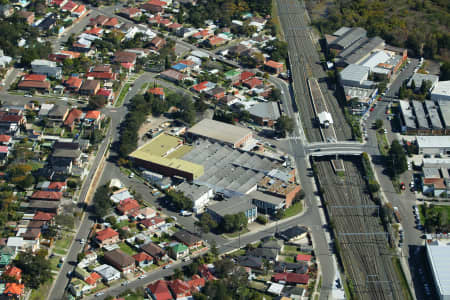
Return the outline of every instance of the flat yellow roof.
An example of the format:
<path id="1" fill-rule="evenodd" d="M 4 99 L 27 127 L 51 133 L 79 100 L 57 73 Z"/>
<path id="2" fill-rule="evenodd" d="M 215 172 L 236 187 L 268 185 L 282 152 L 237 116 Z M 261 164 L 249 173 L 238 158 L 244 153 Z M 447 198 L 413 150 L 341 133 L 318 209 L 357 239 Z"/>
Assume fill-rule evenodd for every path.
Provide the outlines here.
<path id="1" fill-rule="evenodd" d="M 131 157 L 151 162 L 193 174 L 196 179 L 204 174 L 204 166 L 180 159 L 182 156 L 191 151 L 192 147 L 184 144 L 182 139 L 177 137 L 165 134 L 161 134 L 154 138 L 130 154 Z"/>

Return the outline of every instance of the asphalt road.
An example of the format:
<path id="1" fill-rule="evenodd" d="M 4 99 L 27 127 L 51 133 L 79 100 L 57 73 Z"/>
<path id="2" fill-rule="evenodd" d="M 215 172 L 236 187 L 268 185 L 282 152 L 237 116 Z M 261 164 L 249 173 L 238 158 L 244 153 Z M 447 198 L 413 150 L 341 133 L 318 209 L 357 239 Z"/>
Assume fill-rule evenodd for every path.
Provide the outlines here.
<path id="1" fill-rule="evenodd" d="M 396 98 L 398 94 L 398 91 L 402 85 L 404 81 L 408 79 L 413 75 L 414 71 L 414 70 L 418 65 L 419 61 L 418 59 L 410 58 L 410 63 L 405 68 L 397 77 L 391 85 L 386 93 L 386 96 Z"/>

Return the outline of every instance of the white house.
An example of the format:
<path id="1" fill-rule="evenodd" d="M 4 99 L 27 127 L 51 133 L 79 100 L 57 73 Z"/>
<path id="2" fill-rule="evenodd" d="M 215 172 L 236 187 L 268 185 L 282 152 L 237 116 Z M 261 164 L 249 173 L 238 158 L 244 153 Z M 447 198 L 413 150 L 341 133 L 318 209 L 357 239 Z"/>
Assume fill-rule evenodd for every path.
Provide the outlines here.
<path id="1" fill-rule="evenodd" d="M 177 191 L 183 192 L 185 196 L 192 200 L 194 205 L 193 209 L 194 213 L 198 213 L 202 212 L 204 208 L 209 201 L 213 196 L 213 190 L 208 187 L 186 182 L 184 182 L 179 185 L 176 188 Z"/>
<path id="2" fill-rule="evenodd" d="M 60 79 L 62 75 L 62 71 L 61 67 L 57 67 L 56 62 L 51 61 L 42 59 L 36 59 L 31 62 L 32 70 L 33 73 L 47 75 L 47 76 L 55 78 Z"/>
<path id="3" fill-rule="evenodd" d="M 120 271 L 109 265 L 105 264 L 102 265 L 94 269 L 95 272 L 99 274 L 106 283 L 112 282 L 112 281 L 120 279 L 121 275 Z"/>

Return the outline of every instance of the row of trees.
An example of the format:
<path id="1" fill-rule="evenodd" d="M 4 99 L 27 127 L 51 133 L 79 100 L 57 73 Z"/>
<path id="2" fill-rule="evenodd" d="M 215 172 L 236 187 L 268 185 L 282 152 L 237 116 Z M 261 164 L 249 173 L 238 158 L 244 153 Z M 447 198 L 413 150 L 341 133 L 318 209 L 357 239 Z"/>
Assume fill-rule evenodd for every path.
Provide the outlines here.
<path id="1" fill-rule="evenodd" d="M 191 210 L 193 207 L 193 202 L 189 198 L 185 196 L 183 192 L 172 190 L 171 190 L 167 192 L 167 195 L 172 204 L 174 205 L 176 209 L 181 210 Z"/>
<path id="2" fill-rule="evenodd" d="M 327 15 L 314 22 L 323 33 L 330 33 L 343 26 L 355 27 L 358 26 L 365 28 L 370 36 L 377 35 L 385 39 L 387 43 L 397 46 L 408 48 L 410 56 L 423 56 L 427 58 L 441 57 L 444 61 L 450 59 L 449 55 L 450 51 L 450 39 L 448 17 L 448 3 L 444 1 L 437 1 L 429 0 L 417 1 L 399 0 L 347 1 L 339 0 L 334 1 L 335 5 L 327 9 Z M 307 6 L 312 6 L 314 2 L 307 2 Z"/>
<path id="3" fill-rule="evenodd" d="M 138 138 L 138 130 L 144 122 L 149 114 L 151 113 L 155 116 L 159 116 L 168 110 L 169 107 L 175 106 L 178 110 L 171 115 L 176 119 L 179 119 L 187 123 L 192 124 L 195 119 L 195 110 L 194 103 L 189 96 L 172 93 L 167 96 L 165 100 L 161 100 L 150 93 L 146 93 L 145 95 L 137 95 L 131 99 L 128 113 L 123 124 L 120 141 L 120 147 L 119 151 L 121 156 L 125 158 L 133 151 L 137 148 Z"/>
<path id="4" fill-rule="evenodd" d="M 205 213 L 201 216 L 199 221 L 196 222 L 196 226 L 199 226 L 202 232 L 205 233 L 212 231 L 231 233 L 247 228 L 248 221 L 246 216 L 242 211 L 241 213 L 225 215 L 221 223 L 219 224 L 215 221 L 209 213 Z"/>
<path id="5" fill-rule="evenodd" d="M 425 224 L 426 232 L 448 232 L 450 228 L 448 210 L 444 207 L 438 208 L 433 205 L 422 205 L 422 211 L 425 218 Z"/>
<path id="6" fill-rule="evenodd" d="M 233 1 L 225 0 L 208 0 L 210 1 L 201 2 L 194 6 L 187 6 L 186 8 L 187 16 L 183 19 L 197 27 L 202 27 L 207 19 L 218 20 L 223 26 L 230 26 L 233 18 L 240 18 L 243 13 L 250 12 L 254 12 L 263 16 L 270 15 L 272 10 L 272 0 L 237 0 Z"/>
<path id="7" fill-rule="evenodd" d="M 99 187 L 94 195 L 93 202 L 93 209 L 96 216 L 100 218 L 108 214 L 111 210 L 113 206 L 111 201 L 110 199 L 110 195 L 111 191 L 108 185 L 104 185 L 100 187 Z"/>

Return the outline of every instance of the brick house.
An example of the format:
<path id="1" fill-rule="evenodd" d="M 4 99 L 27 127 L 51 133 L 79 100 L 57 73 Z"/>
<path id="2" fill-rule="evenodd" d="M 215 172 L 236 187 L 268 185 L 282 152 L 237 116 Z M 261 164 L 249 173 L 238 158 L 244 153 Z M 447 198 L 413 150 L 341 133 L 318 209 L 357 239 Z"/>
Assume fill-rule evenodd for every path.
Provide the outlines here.
<path id="1" fill-rule="evenodd" d="M 109 228 L 107 228 L 96 233 L 95 241 L 100 246 L 98 247 L 102 247 L 106 245 L 116 244 L 120 240 L 119 237 L 119 233 L 111 228 L 107 227 Z"/>
<path id="2" fill-rule="evenodd" d="M 117 269 L 123 273 L 126 274 L 133 272 L 135 268 L 135 259 L 121 250 L 119 249 L 114 249 L 116 250 L 109 251 L 105 253 L 104 254 L 104 260 L 109 264 Z"/>

